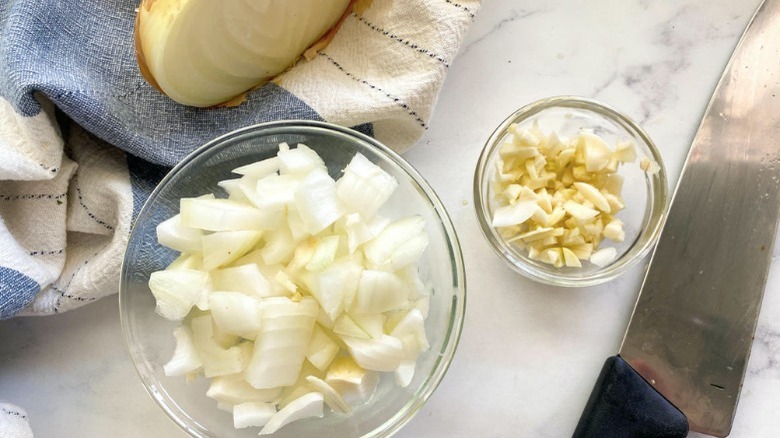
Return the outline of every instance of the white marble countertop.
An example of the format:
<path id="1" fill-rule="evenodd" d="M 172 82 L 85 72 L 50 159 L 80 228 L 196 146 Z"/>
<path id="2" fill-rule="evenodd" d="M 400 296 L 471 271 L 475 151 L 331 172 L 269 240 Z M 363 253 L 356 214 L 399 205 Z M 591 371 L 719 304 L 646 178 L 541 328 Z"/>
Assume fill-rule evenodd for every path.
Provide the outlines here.
<path id="1" fill-rule="evenodd" d="M 468 275 L 468 296 L 465 326 L 457 354 L 445 379 L 422 411 L 398 436 L 499 437 L 569 437 L 605 358 L 616 353 L 632 308 L 646 262 L 619 279 L 602 286 L 579 290 L 566 290 L 538 285 L 519 276 L 501 263 L 481 236 L 472 208 L 472 173 L 481 147 L 493 128 L 516 108 L 544 96 L 572 94 L 596 98 L 622 109 L 641 123 L 660 148 L 673 186 L 705 106 L 731 53 L 759 0 L 683 0 L 679 1 L 607 0 L 595 2 L 551 0 L 487 0 L 468 34 L 458 59 L 452 65 L 428 133 L 405 157 L 428 179 L 448 208 L 461 239 Z M 27 409 L 36 437 L 173 437 L 184 436 L 145 393 L 124 349 L 115 296 L 62 315 L 39 318 L 19 318 L 0 322 L 0 397 Z M 732 437 L 775 437 L 780 429 L 777 400 L 780 393 L 780 293 L 780 264 L 772 267 Z"/>

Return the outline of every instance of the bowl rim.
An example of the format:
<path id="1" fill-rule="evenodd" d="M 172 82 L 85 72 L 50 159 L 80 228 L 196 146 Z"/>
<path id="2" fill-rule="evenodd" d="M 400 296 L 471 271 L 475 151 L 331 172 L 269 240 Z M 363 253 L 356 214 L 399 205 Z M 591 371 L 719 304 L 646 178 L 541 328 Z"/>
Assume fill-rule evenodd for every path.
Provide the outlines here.
<path id="1" fill-rule="evenodd" d="M 574 288 L 598 285 L 610 281 L 639 263 L 652 249 L 656 243 L 665 222 L 669 206 L 669 191 L 665 166 L 659 150 L 653 141 L 642 127 L 626 114 L 606 103 L 590 98 L 573 95 L 559 95 L 539 99 L 523 106 L 516 110 L 503 120 L 491 134 L 482 149 L 474 172 L 473 187 L 474 209 L 481 232 L 495 253 L 514 271 L 530 279 L 544 284 Z M 508 246 L 498 234 L 488 220 L 489 212 L 487 200 L 482 197 L 482 183 L 486 175 L 491 156 L 510 125 L 520 119 L 535 115 L 544 110 L 555 107 L 565 107 L 596 112 L 600 115 L 611 119 L 643 141 L 660 170 L 654 175 L 645 175 L 647 181 L 657 178 L 650 191 L 648 199 L 653 201 L 652 210 L 647 209 L 648 223 L 637 236 L 637 242 L 640 237 L 647 236 L 643 245 L 637 247 L 635 241 L 621 256 L 608 266 L 597 270 L 587 275 L 575 277 L 549 273 L 536 268 L 520 259 L 514 260 L 514 256 L 503 246 Z"/>
<path id="2" fill-rule="evenodd" d="M 259 123 L 234 130 L 214 138 L 189 153 L 170 170 L 155 187 L 144 203 L 134 221 L 123 256 L 118 283 L 118 300 L 120 324 L 126 349 L 145 390 L 170 419 L 189 435 L 199 438 L 209 437 L 190 427 L 173 411 L 177 410 L 187 414 L 183 410 L 169 406 L 157 388 L 158 382 L 149 377 L 154 374 L 134 344 L 133 325 L 123 310 L 128 293 L 125 286 L 129 265 L 127 248 L 136 235 L 135 222 L 147 215 L 159 193 L 182 168 L 206 151 L 231 139 L 255 131 L 261 131 L 271 128 L 315 128 L 353 137 L 375 148 L 408 175 L 420 189 L 433 207 L 434 213 L 440 220 L 452 265 L 452 283 L 454 305 L 451 309 L 446 333 L 440 352 L 428 351 L 432 354 L 437 354 L 432 373 L 421 383 L 419 391 L 396 413 L 362 437 L 390 437 L 411 421 L 424 405 L 442 381 L 451 364 L 461 337 L 465 316 L 466 294 L 466 275 L 462 250 L 456 230 L 443 203 L 426 179 L 409 163 L 396 152 L 372 137 L 353 129 L 322 121 L 299 119 L 290 119 Z M 144 371 L 149 371 L 150 376 L 145 375 Z"/>

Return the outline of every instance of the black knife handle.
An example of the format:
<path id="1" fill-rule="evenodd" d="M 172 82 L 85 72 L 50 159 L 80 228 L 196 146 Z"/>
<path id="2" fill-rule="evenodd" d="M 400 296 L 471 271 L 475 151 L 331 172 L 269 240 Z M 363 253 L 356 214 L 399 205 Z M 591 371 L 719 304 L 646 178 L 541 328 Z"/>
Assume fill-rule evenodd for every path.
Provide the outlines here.
<path id="1" fill-rule="evenodd" d="M 684 414 L 668 401 L 638 374 L 631 366 L 618 356 L 607 358 L 573 435 L 573 438 L 686 438 L 688 431 L 688 422 Z"/>

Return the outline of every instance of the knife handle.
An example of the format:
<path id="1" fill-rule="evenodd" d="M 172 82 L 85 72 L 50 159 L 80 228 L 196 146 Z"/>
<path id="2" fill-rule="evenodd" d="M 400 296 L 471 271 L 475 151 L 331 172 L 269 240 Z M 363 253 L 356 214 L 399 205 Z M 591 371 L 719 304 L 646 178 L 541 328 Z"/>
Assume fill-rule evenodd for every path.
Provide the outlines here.
<path id="1" fill-rule="evenodd" d="M 617 355 L 606 360 L 574 433 L 573 438 L 686 438 L 688 431 L 688 419 L 648 383 L 626 362 Z"/>

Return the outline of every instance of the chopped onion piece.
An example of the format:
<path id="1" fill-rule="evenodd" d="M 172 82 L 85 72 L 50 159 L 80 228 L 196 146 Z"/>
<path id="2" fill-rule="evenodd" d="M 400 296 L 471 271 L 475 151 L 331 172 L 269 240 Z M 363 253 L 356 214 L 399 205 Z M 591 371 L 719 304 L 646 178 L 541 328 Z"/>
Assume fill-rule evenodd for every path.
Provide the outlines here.
<path id="1" fill-rule="evenodd" d="M 262 257 L 265 264 L 270 265 L 289 262 L 295 252 L 296 244 L 288 227 L 284 227 L 268 232 L 264 235 L 266 243 L 261 250 Z"/>
<path id="2" fill-rule="evenodd" d="M 269 283 L 270 287 L 269 296 L 289 296 L 289 292 L 286 287 L 277 280 L 276 275 L 279 271 L 284 269 L 284 266 L 280 264 L 266 265 L 262 256 L 262 249 L 259 249 L 252 251 L 230 264 L 230 266 L 239 266 L 249 264 L 254 264 Z"/>
<path id="3" fill-rule="evenodd" d="M 246 358 L 241 356 L 245 353 L 239 346 L 235 346 L 225 349 L 214 340 L 214 333 L 211 316 L 207 315 L 202 315 L 192 319 L 191 322 L 194 344 L 198 348 L 203 364 L 204 376 L 211 377 L 234 374 L 242 371 L 246 365 Z"/>
<path id="4" fill-rule="evenodd" d="M 262 178 L 257 181 L 255 195 L 253 199 L 254 205 L 261 209 L 266 209 L 277 210 L 285 208 L 294 203 L 294 194 L 297 187 L 301 180 L 293 175 L 278 175 L 274 174 L 269 176 Z"/>
<path id="5" fill-rule="evenodd" d="M 228 200 L 243 203 L 248 203 L 251 201 L 246 196 L 242 187 L 242 180 L 239 178 L 233 179 L 225 180 L 218 182 L 218 186 L 224 189 L 228 196 Z"/>
<path id="6" fill-rule="evenodd" d="M 209 306 L 214 321 L 221 331 L 239 336 L 247 339 L 254 340 L 262 324 L 261 304 L 256 300 L 238 292 L 213 292 L 209 294 Z"/>
<path id="7" fill-rule="evenodd" d="M 430 296 L 424 296 L 414 301 L 414 307 L 418 309 L 423 315 L 426 319 L 428 316 L 430 305 Z"/>
<path id="8" fill-rule="evenodd" d="M 172 358 L 163 367 L 166 376 L 177 376 L 184 375 L 198 371 L 203 365 L 197 350 L 193 342 L 192 335 L 189 329 L 185 326 L 179 326 L 174 329 L 173 334 L 176 340 L 176 347 Z"/>
<path id="9" fill-rule="evenodd" d="M 325 381 L 332 387 L 350 404 L 359 404 L 367 402 L 375 392 L 379 381 L 379 373 L 361 368 L 351 357 L 345 356 L 335 359 L 330 367 L 326 376 Z"/>
<path id="10" fill-rule="evenodd" d="M 332 331 L 334 327 L 335 323 L 327 314 L 321 307 L 317 317 L 317 322 L 323 327 L 327 329 Z"/>
<path id="11" fill-rule="evenodd" d="M 189 269 L 179 269 L 153 272 L 150 276 L 149 287 L 156 300 L 156 313 L 165 318 L 174 321 L 182 320 L 196 303 L 200 300 L 203 293 L 209 289 L 209 276 L 207 272 Z"/>
<path id="12" fill-rule="evenodd" d="M 408 299 L 408 291 L 407 287 L 401 279 L 396 275 L 390 272 L 371 270 L 364 270 L 361 276 L 357 291 L 356 311 L 361 313 L 368 314 L 380 313 L 400 308 Z"/>
<path id="13" fill-rule="evenodd" d="M 243 374 L 230 374 L 232 375 L 218 376 L 213 378 L 206 394 L 207 396 L 220 402 L 228 403 L 235 405 L 246 402 L 272 402 L 278 399 L 282 391 L 281 387 L 265 389 L 257 389 L 248 384 L 244 379 Z"/>
<path id="14" fill-rule="evenodd" d="M 323 237 L 316 242 L 311 259 L 306 266 L 306 270 L 318 272 L 323 270 L 332 264 L 338 248 L 339 242 L 339 236 L 337 235 Z"/>
<path id="15" fill-rule="evenodd" d="M 246 379 L 253 387 L 261 389 L 292 385 L 296 382 L 305 358 L 310 338 L 318 311 L 317 302 L 310 298 L 304 298 L 297 303 L 285 298 L 271 298 L 265 300 L 263 310 L 263 322 L 262 327 L 256 338 L 253 356 L 245 372 Z"/>
<path id="16" fill-rule="evenodd" d="M 262 273 L 257 265 L 253 263 L 249 263 L 231 267 L 214 270 L 210 273 L 213 290 L 233 292 L 239 292 L 254 297 L 259 298 L 271 296 L 271 284 Z"/>
<path id="17" fill-rule="evenodd" d="M 317 168 L 310 172 L 297 188 L 295 194 L 295 201 L 298 212 L 307 230 L 311 234 L 319 233 L 342 216 L 343 212 L 341 205 L 336 196 L 335 187 L 335 182 L 324 169 Z"/>
<path id="18" fill-rule="evenodd" d="M 249 203 L 245 203 L 254 205 L 256 197 L 256 190 L 258 178 L 254 177 L 250 175 L 246 175 L 238 179 L 237 185 L 246 200 L 249 200 Z"/>
<path id="19" fill-rule="evenodd" d="M 199 248 L 198 252 L 193 252 L 183 253 L 166 268 L 166 270 L 179 270 L 183 269 L 202 270 L 202 256 Z"/>
<path id="20" fill-rule="evenodd" d="M 353 213 L 345 216 L 344 221 L 344 229 L 346 233 L 348 241 L 348 248 L 350 253 L 354 253 L 359 246 L 365 242 L 375 237 L 368 226 L 358 213 Z"/>
<path id="21" fill-rule="evenodd" d="M 294 240 L 298 242 L 311 235 L 308 231 L 296 207 L 294 206 L 289 206 L 287 212 L 287 224 L 289 228 Z"/>
<path id="22" fill-rule="evenodd" d="M 392 270 L 396 270 L 417 261 L 427 246 L 428 242 L 425 230 L 425 220 L 419 216 L 411 216 L 392 223 L 383 229 L 379 235 L 364 245 L 364 254 L 376 267 L 385 267 Z"/>
<path id="23" fill-rule="evenodd" d="M 349 211 L 358 213 L 367 220 L 374 216 L 379 209 L 390 197 L 398 185 L 396 179 L 379 167 L 371 162 L 358 152 L 344 170 L 344 174 L 336 184 L 336 190 L 339 197 Z"/>
<path id="24" fill-rule="evenodd" d="M 307 376 L 306 379 L 312 387 L 314 389 L 322 394 L 327 405 L 337 412 L 344 413 L 351 413 L 351 409 L 348 403 L 344 399 L 336 390 L 323 380 L 315 376 Z"/>
<path id="25" fill-rule="evenodd" d="M 274 433 L 282 427 L 292 422 L 303 418 L 316 417 L 321 418 L 323 415 L 323 407 L 324 399 L 322 394 L 313 392 L 294 400 L 274 415 L 260 432 L 260 436 Z"/>
<path id="26" fill-rule="evenodd" d="M 283 175 L 307 175 L 316 169 L 319 170 L 325 170 L 325 165 L 323 161 L 315 151 L 303 144 L 298 144 L 297 148 L 293 149 L 280 149 L 277 155 L 279 159 L 280 167 L 280 173 Z"/>
<path id="27" fill-rule="evenodd" d="M 282 409 L 295 400 L 302 396 L 316 391 L 311 386 L 306 379 L 307 376 L 312 375 L 318 375 L 319 371 L 308 362 L 305 362 L 300 372 L 298 380 L 293 385 L 285 387 L 278 403 L 278 409 Z"/>
<path id="28" fill-rule="evenodd" d="M 306 266 L 312 258 L 317 240 L 316 238 L 310 238 L 298 244 L 294 251 L 293 257 L 286 266 L 286 270 L 291 276 L 306 275 L 304 270 Z"/>
<path id="29" fill-rule="evenodd" d="M 239 344 L 240 338 L 238 335 L 232 334 L 221 330 L 212 319 L 212 327 L 213 333 L 212 338 L 221 348 L 226 349 L 235 346 Z M 197 316 L 201 316 L 203 314 L 194 314 L 193 317 Z"/>
<path id="30" fill-rule="evenodd" d="M 209 199 L 183 198 L 181 202 L 181 224 L 189 227 L 211 231 L 261 230 L 274 228 L 278 219 L 271 214 L 239 202 L 223 199 Z"/>
<path id="31" fill-rule="evenodd" d="M 249 176 L 258 179 L 263 178 L 276 173 L 280 167 L 280 161 L 278 157 L 272 157 L 236 168 L 231 172 L 244 176 Z"/>
<path id="32" fill-rule="evenodd" d="M 343 340 L 356 363 L 367 370 L 391 372 L 398 368 L 403 357 L 403 345 L 400 339 L 384 334 L 381 338 L 368 340 L 345 336 L 341 336 Z"/>
<path id="33" fill-rule="evenodd" d="M 424 232 L 421 232 L 398 247 L 386 265 L 378 265 L 386 269 L 394 270 L 398 270 L 417 263 L 427 247 L 429 243 L 428 234 Z"/>
<path id="34" fill-rule="evenodd" d="M 275 404 L 264 402 L 247 402 L 238 404 L 232 408 L 234 427 L 237 429 L 245 428 L 254 426 L 261 427 L 267 424 L 270 419 L 277 413 Z"/>
<path id="35" fill-rule="evenodd" d="M 160 244 L 178 251 L 200 251 L 201 247 L 201 238 L 203 234 L 202 230 L 182 225 L 181 220 L 181 215 L 178 214 L 162 222 L 156 228 L 157 239 Z"/>
<path id="36" fill-rule="evenodd" d="M 350 316 L 345 314 L 335 320 L 333 331 L 335 334 L 362 339 L 371 339 L 371 335 L 358 325 Z"/>
<path id="37" fill-rule="evenodd" d="M 387 315 L 380 313 L 373 314 L 357 314 L 351 315 L 351 317 L 355 323 L 373 339 L 380 339 L 384 334 L 384 325 L 387 319 Z"/>
<path id="38" fill-rule="evenodd" d="M 413 308 L 401 319 L 391 332 L 390 335 L 399 338 L 408 335 L 412 335 L 416 341 L 419 348 L 419 352 L 428 350 L 430 347 L 426 335 L 424 321 L 424 317 L 421 311 L 415 308 Z"/>
<path id="39" fill-rule="evenodd" d="M 403 388 L 407 387 L 411 382 L 414 376 L 416 365 L 416 357 L 411 359 L 406 359 L 402 360 L 400 364 L 394 373 L 395 381 L 397 385 Z"/>
<path id="40" fill-rule="evenodd" d="M 320 305 L 327 314 L 331 321 L 335 321 L 345 309 L 349 308 L 355 296 L 361 276 L 362 270 L 361 266 L 349 260 L 339 260 L 320 273 L 308 273 L 302 278 L 312 294 L 316 298 Z"/>
<path id="41" fill-rule="evenodd" d="M 306 357 L 311 364 L 321 371 L 325 371 L 338 353 L 340 348 L 336 343 L 319 325 L 315 325 L 307 350 Z"/>
<path id="42" fill-rule="evenodd" d="M 409 286 L 409 300 L 416 300 L 422 297 L 430 295 L 430 285 L 426 286 L 421 279 L 417 267 L 413 265 L 410 265 L 396 272 L 396 274 Z"/>
<path id="43" fill-rule="evenodd" d="M 211 270 L 228 264 L 233 261 L 237 260 L 253 248 L 260 239 L 262 234 L 258 231 L 226 231 L 214 233 L 204 236 L 202 240 L 203 250 L 203 267 L 207 270 Z"/>

